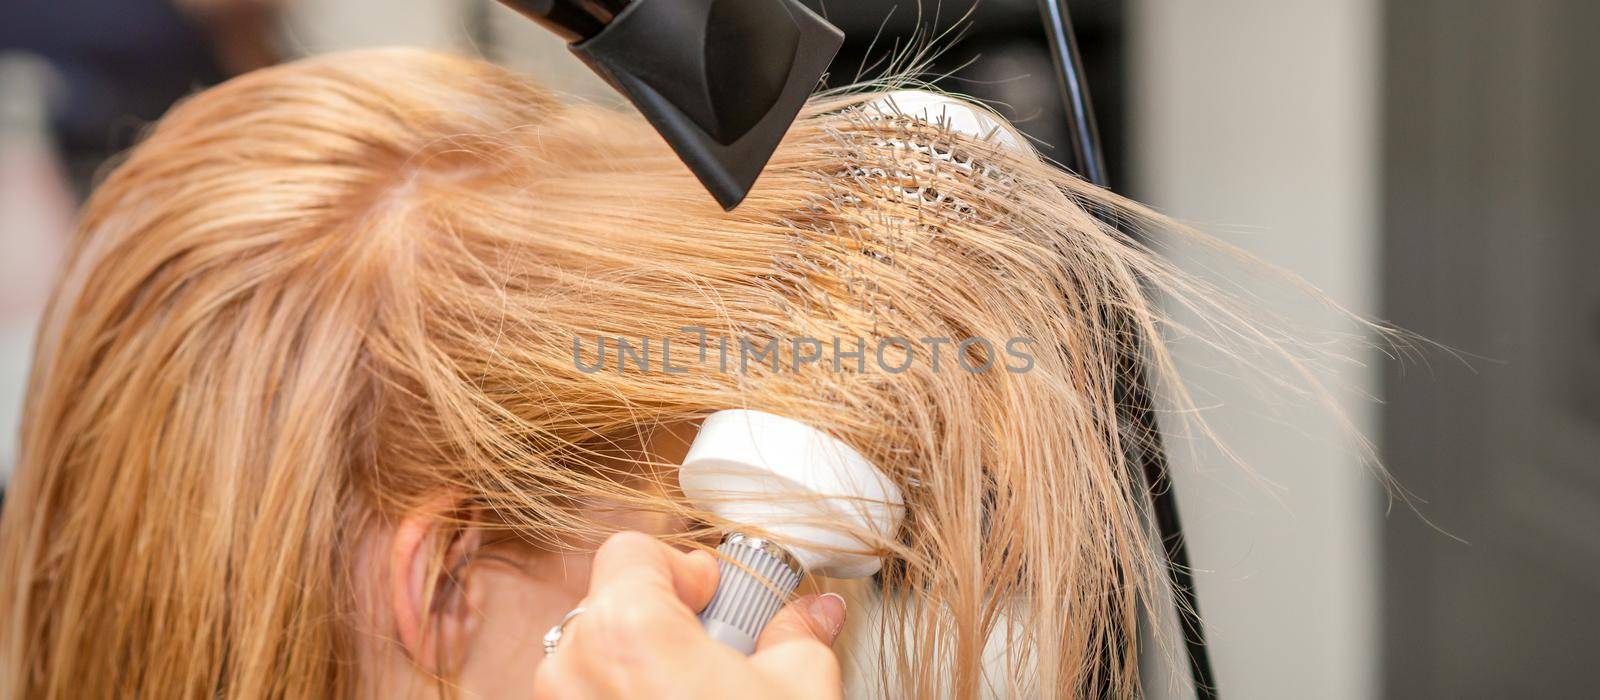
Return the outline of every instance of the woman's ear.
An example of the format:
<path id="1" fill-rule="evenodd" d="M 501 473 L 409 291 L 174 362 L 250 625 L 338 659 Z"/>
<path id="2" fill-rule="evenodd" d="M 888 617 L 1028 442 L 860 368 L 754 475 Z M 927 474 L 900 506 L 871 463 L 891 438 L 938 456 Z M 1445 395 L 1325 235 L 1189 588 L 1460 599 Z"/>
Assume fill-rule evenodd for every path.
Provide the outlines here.
<path id="1" fill-rule="evenodd" d="M 463 524 L 451 516 L 454 503 L 436 502 L 430 506 L 411 511 L 403 518 L 394 531 L 389 553 L 389 600 L 398 638 L 414 664 L 431 674 L 444 675 L 459 666 L 477 626 L 474 612 L 481 602 L 474 599 L 480 594 L 471 580 L 470 558 L 481 546 L 481 530 Z"/>

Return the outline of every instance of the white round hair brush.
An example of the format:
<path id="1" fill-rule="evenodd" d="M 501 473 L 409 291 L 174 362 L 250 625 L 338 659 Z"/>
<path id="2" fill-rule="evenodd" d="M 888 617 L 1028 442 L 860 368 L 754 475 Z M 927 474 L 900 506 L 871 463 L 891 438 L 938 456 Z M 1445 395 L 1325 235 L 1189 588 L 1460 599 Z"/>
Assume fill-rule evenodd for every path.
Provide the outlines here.
<path id="1" fill-rule="evenodd" d="M 771 540 L 737 533 L 727 536 L 717 550 L 723 555 L 717 591 L 700 617 L 710 636 L 746 654 L 753 652 L 759 634 L 807 572 L 832 578 L 858 578 L 877 573 L 882 563 L 867 540 L 893 538 L 905 512 L 901 492 L 874 464 L 843 442 L 799 421 L 754 410 L 725 410 L 706 417 L 681 467 L 679 478 L 683 492 L 697 506 L 731 522 L 761 529 Z"/>

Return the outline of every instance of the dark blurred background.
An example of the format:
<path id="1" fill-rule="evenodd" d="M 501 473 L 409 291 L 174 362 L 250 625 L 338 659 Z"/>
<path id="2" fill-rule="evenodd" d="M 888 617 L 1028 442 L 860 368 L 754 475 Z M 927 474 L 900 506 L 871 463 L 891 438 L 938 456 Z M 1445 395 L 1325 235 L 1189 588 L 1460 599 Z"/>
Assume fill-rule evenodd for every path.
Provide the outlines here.
<path id="1" fill-rule="evenodd" d="M 1286 410 L 1269 394 L 1197 371 L 1210 422 L 1257 474 L 1246 474 L 1190 434 L 1168 436 L 1222 696 L 1245 698 L 1579 697 L 1593 695 L 1589 669 L 1600 648 L 1600 200 L 1600 42 L 1600 3 L 1582 0 L 1070 0 L 1114 187 L 1297 274 L 1357 312 L 1391 321 L 1442 345 L 1399 362 L 1358 346 L 1332 373 L 1345 415 L 1376 441 L 1386 466 L 1415 499 L 1395 502 L 1361 461 L 1361 445 L 1330 418 Z M 305 55 L 361 46 L 404 44 L 456 50 L 497 60 L 580 97 L 615 100 L 544 32 L 487 0 L 10 0 L 0 5 L 0 480 L 11 468 L 32 340 L 75 209 L 102 169 L 175 99 L 240 72 Z M 830 83 L 875 75 L 895 52 L 940 38 L 928 73 L 945 89 L 985 100 L 1029 133 L 1048 156 L 1063 139 L 1062 111 L 1036 5 L 1030 0 L 812 1 L 849 35 Z M 1308 302 L 1285 302 L 1288 316 L 1359 338 L 1366 332 Z M 1277 289 L 1177 256 L 1179 266 L 1276 302 Z M 1207 358 L 1183 354 L 1186 366 L 1203 370 Z"/>

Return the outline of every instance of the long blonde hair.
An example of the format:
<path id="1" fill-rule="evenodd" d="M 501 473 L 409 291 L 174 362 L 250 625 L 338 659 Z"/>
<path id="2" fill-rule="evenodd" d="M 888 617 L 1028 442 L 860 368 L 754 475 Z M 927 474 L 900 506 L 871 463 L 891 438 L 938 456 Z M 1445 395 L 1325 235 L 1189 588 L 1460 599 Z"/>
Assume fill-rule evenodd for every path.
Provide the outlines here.
<path id="1" fill-rule="evenodd" d="M 983 660 L 991 638 L 1005 639 L 998 687 L 1046 696 L 1137 693 L 1135 631 L 1140 604 L 1156 592 L 1163 560 L 1138 507 L 1143 497 L 1117 423 L 1117 358 L 1130 351 L 1128 328 L 1155 339 L 1162 329 L 1144 288 L 1192 300 L 1195 290 L 1136 242 L 1096 221 L 1093 208 L 1139 219 L 1149 214 L 1032 156 L 918 120 L 856 109 L 873 91 L 814 99 L 743 206 L 724 214 L 638 116 L 564 104 L 532 83 L 483 62 L 408 49 L 327 56 L 245 75 L 176 106 L 98 189 L 87 206 L 41 335 L 27 406 L 21 460 L 0 533 L 0 696 L 311 697 L 357 694 L 351 548 L 375 524 L 440 493 L 456 493 L 523 537 L 546 544 L 592 528 L 570 505 L 597 496 L 639 507 L 693 513 L 685 505 L 627 484 L 594 460 L 597 445 L 649 426 L 693 421 L 713 410 L 746 406 L 803 419 L 849 442 L 892 474 L 907 496 L 907 522 L 897 539 L 877 543 L 891 561 L 881 580 L 886 616 L 878 625 L 885 690 L 899 697 L 971 696 L 998 682 Z M 893 372 L 846 362 L 796 363 L 792 354 L 730 368 L 683 355 L 675 372 L 588 366 L 598 338 L 665 339 L 689 349 L 705 338 L 762 339 L 877 339 L 1029 339 L 1027 372 L 984 366 L 971 343 Z M 1162 377 L 1171 370 L 1160 344 L 1139 348 Z"/>

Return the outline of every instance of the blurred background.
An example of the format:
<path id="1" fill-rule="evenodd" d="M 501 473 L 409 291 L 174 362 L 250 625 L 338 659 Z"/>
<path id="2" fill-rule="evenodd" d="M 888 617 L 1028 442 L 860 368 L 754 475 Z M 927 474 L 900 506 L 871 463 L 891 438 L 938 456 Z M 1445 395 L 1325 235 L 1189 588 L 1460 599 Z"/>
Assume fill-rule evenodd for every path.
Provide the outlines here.
<path id="1" fill-rule="evenodd" d="M 1361 445 L 1331 420 L 1288 413 L 1259 391 L 1202 376 L 1208 421 L 1257 475 L 1247 474 L 1198 441 L 1172 436 L 1175 476 L 1221 693 L 1234 698 L 1579 697 L 1590 693 L 1600 634 L 1600 187 L 1600 3 L 1584 0 L 1070 0 L 1115 188 L 1296 273 L 1341 303 L 1451 347 L 1400 363 L 1368 350 L 1335 370 L 1344 412 L 1367 434 L 1416 507 L 1394 501 L 1361 459 Z M 8 0 L 0 6 L 0 484 L 12 466 L 33 332 L 78 205 L 104 167 L 177 98 L 240 72 L 296 57 L 354 47 L 399 44 L 456 50 L 500 61 L 577 96 L 616 101 L 552 36 L 487 0 Z M 1063 139 L 1062 113 L 1036 7 L 1032 0 L 818 1 L 811 3 L 847 32 L 850 41 L 834 65 L 835 85 L 872 70 L 890 53 L 953 25 L 962 31 L 931 66 L 945 88 L 989 101 L 1050 150 Z M 1339 323 L 1312 306 L 1288 306 L 1309 323 Z"/>

